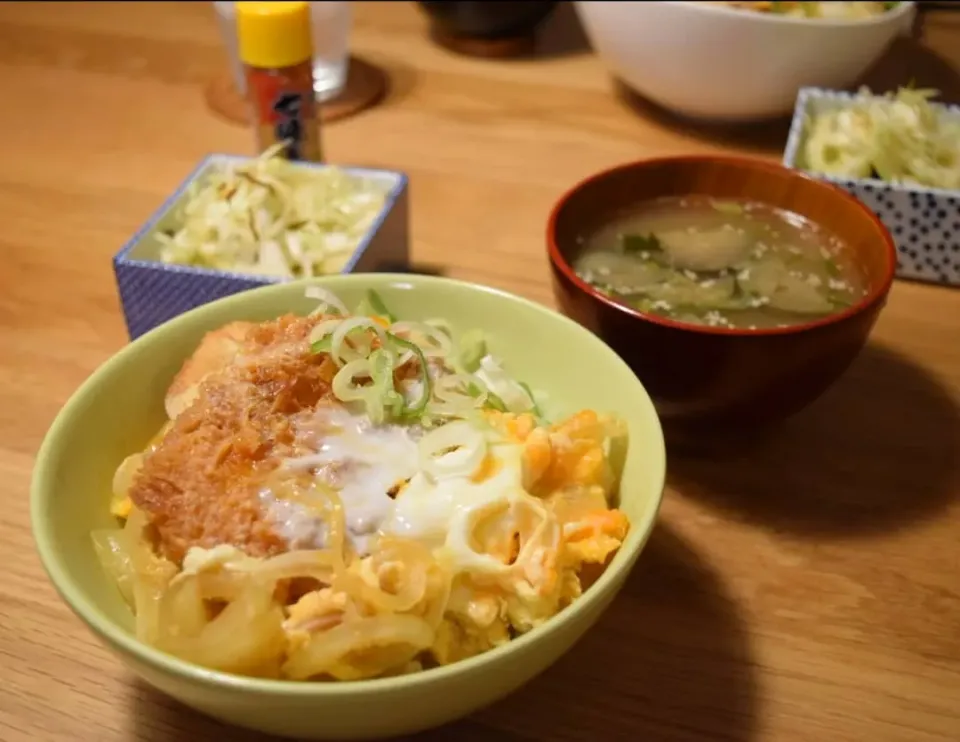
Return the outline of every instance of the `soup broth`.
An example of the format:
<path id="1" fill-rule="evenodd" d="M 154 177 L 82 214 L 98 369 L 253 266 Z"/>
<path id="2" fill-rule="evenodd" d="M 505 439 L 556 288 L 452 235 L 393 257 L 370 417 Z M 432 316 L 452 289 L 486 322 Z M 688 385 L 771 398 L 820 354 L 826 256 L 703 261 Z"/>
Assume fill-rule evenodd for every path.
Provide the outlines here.
<path id="1" fill-rule="evenodd" d="M 851 259 L 847 247 L 836 237 L 798 215 L 755 202 L 692 196 L 653 200 L 614 219 L 584 239 L 584 248 L 573 266 L 581 278 L 614 299 L 639 310 L 682 322 L 713 327 L 753 329 L 794 326 L 839 312 L 859 301 L 866 293 L 865 280 Z"/>

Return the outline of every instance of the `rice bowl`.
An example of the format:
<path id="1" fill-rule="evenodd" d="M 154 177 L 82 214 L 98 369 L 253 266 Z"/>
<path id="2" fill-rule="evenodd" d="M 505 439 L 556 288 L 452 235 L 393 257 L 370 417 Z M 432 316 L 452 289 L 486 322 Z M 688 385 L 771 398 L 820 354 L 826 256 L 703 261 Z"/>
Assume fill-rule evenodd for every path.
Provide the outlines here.
<path id="1" fill-rule="evenodd" d="M 350 682 L 294 682 L 249 677 L 203 668 L 136 639 L 133 618 L 115 584 L 98 565 L 89 532 L 112 526 L 109 491 L 117 461 L 146 445 L 166 417 L 162 397 L 183 360 L 206 332 L 236 320 L 263 322 L 288 311 L 305 315 L 317 303 L 303 297 L 304 284 L 287 284 L 254 291 L 207 305 L 165 325 L 124 350 L 95 373 L 60 414 L 40 451 L 32 491 L 32 521 L 39 552 L 54 585 L 74 611 L 146 681 L 190 706 L 221 719 L 274 734 L 315 739 L 360 739 L 407 733 L 450 721 L 507 694 L 553 662 L 596 620 L 622 584 L 652 529 L 662 490 L 665 466 L 662 437 L 651 403 L 633 374 L 605 345 L 573 323 L 544 308 L 506 294 L 449 280 L 415 276 L 371 275 L 327 278 L 317 282 L 354 307 L 372 287 L 397 314 L 419 321 L 444 313 L 455 329 L 484 325 L 497 356 L 547 394 L 560 418 L 579 408 L 616 409 L 629 427 L 632 442 L 625 461 L 618 505 L 630 520 L 630 531 L 604 573 L 580 598 L 538 627 L 480 655 L 413 674 Z M 531 352 L 524 338 L 530 330 L 548 339 Z M 605 384 L 583 385 L 577 379 L 602 374 Z M 73 481 L 68 497 L 60 482 Z M 368 713 L 372 703 L 379 713 Z"/>

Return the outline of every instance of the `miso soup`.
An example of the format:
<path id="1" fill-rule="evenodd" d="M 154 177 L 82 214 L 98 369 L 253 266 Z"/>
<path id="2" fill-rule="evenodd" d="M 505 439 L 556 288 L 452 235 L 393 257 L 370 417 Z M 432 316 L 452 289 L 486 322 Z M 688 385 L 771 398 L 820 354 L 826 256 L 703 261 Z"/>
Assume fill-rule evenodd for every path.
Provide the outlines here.
<path id="1" fill-rule="evenodd" d="M 583 239 L 585 247 L 573 265 L 579 277 L 611 297 L 638 310 L 682 322 L 714 327 L 758 329 L 801 324 L 845 310 L 866 295 L 865 281 L 842 241 L 799 215 L 754 202 L 691 196 L 652 200 L 616 218 Z"/>

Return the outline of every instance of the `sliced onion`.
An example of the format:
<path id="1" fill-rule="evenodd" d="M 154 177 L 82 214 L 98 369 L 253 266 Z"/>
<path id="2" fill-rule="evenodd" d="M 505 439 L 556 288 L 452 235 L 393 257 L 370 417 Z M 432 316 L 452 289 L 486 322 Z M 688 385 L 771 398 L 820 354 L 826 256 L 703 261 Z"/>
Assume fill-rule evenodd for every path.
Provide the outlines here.
<path id="1" fill-rule="evenodd" d="M 466 417 L 470 412 L 483 405 L 488 395 L 486 391 L 468 375 L 462 374 L 451 374 L 442 376 L 435 381 L 433 392 L 436 399 L 431 402 L 428 408 L 428 414 L 444 417 Z M 476 393 L 471 393 L 471 387 Z"/>
<path id="2" fill-rule="evenodd" d="M 393 323 L 388 330 L 393 334 L 403 336 L 417 344 L 426 357 L 447 357 L 452 349 L 452 342 L 449 336 L 442 330 L 429 324 L 409 321 L 399 321 Z M 411 335 L 422 336 L 416 339 L 410 337 Z M 428 344 L 421 342 L 417 340 L 425 340 Z"/>
<path id="3" fill-rule="evenodd" d="M 356 401 L 365 398 L 369 392 L 367 388 L 354 383 L 357 377 L 363 377 L 372 378 L 372 367 L 370 361 L 364 358 L 359 358 L 345 364 L 334 377 L 332 384 L 332 390 L 337 398 L 345 402 Z"/>
<path id="4" fill-rule="evenodd" d="M 346 621 L 325 631 L 312 634 L 307 642 L 291 652 L 282 669 L 283 676 L 295 680 L 305 680 L 318 675 L 328 674 L 337 680 L 348 681 L 360 679 L 370 674 L 357 664 L 351 663 L 351 658 L 366 652 L 380 651 L 395 659 L 394 665 L 401 665 L 413 658 L 420 652 L 429 648 L 435 639 L 434 631 L 426 621 L 414 615 L 382 613 L 377 615 Z M 397 654 L 405 648 L 405 653 Z"/>
<path id="5" fill-rule="evenodd" d="M 310 286 L 305 289 L 305 297 L 317 300 L 322 303 L 309 314 L 312 316 L 318 314 L 323 314 L 328 313 L 324 310 L 331 308 L 336 309 L 339 314 L 343 316 L 349 315 L 349 312 L 343 302 L 334 294 L 328 290 L 318 286 Z"/>
<path id="6" fill-rule="evenodd" d="M 374 332 L 380 341 L 381 347 L 388 348 L 387 337 L 383 330 L 378 324 L 368 317 L 349 317 L 340 323 L 333 332 L 331 343 L 331 356 L 338 365 L 342 365 L 351 361 L 366 357 L 370 353 L 363 354 L 352 348 L 345 341 L 349 333 L 361 329 Z"/>
<path id="7" fill-rule="evenodd" d="M 477 470 L 487 453 L 487 443 L 482 433 L 464 421 L 455 421 L 429 432 L 418 441 L 419 464 L 422 470 L 434 479 L 469 476 Z"/>
<path id="8" fill-rule="evenodd" d="M 314 327 L 310 334 L 308 339 L 311 344 L 316 343 L 332 333 L 344 320 L 339 318 L 331 318 L 320 322 Z"/>
<path id="9" fill-rule="evenodd" d="M 429 403 L 425 411 L 427 417 L 433 420 L 440 419 L 468 419 L 477 409 L 474 405 L 463 402 L 441 402 L 434 400 Z"/>
<path id="10" fill-rule="evenodd" d="M 452 338 L 454 333 L 452 327 L 449 322 L 441 318 L 435 318 L 424 321 L 425 324 L 444 333 L 450 338 Z"/>
<path id="11" fill-rule="evenodd" d="M 452 555 L 459 568 L 472 574 L 490 577 L 505 576 L 513 571 L 513 567 L 502 562 L 489 554 L 478 552 L 474 545 L 473 532 L 476 524 L 490 509 L 503 507 L 503 500 L 483 505 L 475 505 L 458 509 L 451 520 L 448 529 L 445 546 Z"/>
<path id="12" fill-rule="evenodd" d="M 478 385 L 472 377 L 466 374 L 447 374 L 435 380 L 434 392 L 438 399 L 445 401 L 452 401 L 465 398 L 479 404 L 483 399 L 487 392 Z M 480 394 L 471 394 L 469 390 L 473 385 Z"/>

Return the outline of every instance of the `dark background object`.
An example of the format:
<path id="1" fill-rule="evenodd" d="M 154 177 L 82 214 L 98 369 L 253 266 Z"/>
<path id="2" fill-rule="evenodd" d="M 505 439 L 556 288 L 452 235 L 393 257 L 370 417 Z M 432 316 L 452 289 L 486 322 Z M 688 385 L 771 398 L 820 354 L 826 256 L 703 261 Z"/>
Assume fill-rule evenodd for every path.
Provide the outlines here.
<path id="1" fill-rule="evenodd" d="M 538 28 L 557 6 L 556 0 L 514 0 L 510 1 L 472 0 L 420 0 L 418 4 L 430 18 L 433 38 L 438 43 L 459 53 L 477 56 L 514 56 L 532 52 L 535 45 L 535 35 Z"/>

